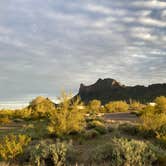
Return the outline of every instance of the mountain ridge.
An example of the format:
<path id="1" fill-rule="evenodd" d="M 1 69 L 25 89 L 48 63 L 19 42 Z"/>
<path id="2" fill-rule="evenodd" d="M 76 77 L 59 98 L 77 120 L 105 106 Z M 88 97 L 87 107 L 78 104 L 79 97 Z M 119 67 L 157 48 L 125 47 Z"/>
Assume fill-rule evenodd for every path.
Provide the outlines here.
<path id="1" fill-rule="evenodd" d="M 83 102 L 87 103 L 91 100 L 95 99 L 102 100 L 100 101 L 104 104 L 110 101 L 125 100 L 128 102 L 132 99 L 132 100 L 136 100 L 144 103 L 153 101 L 157 96 L 166 96 L 166 83 L 161 83 L 153 84 L 146 86 L 142 85 L 128 86 L 122 84 L 114 79 L 110 78 L 101 79 L 100 77 L 94 84 L 90 85 L 84 85 L 82 82 L 80 85 L 79 91 L 77 95 L 74 97 L 78 97 L 79 96 Z"/>

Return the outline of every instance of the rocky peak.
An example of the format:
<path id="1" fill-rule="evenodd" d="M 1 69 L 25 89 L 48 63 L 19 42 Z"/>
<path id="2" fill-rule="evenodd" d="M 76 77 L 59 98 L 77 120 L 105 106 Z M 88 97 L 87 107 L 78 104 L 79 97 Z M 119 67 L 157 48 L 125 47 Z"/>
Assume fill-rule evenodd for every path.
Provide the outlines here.
<path id="1" fill-rule="evenodd" d="M 110 78 L 102 79 L 101 78 L 97 80 L 97 82 L 91 85 L 87 86 L 83 84 L 80 85 L 79 93 L 75 96 L 80 96 L 83 102 L 88 103 L 90 100 L 97 99 L 101 100 L 102 103 L 106 103 L 110 101 L 123 100 L 129 101 L 131 99 L 142 102 L 149 102 L 153 101 L 155 97 L 160 96 L 166 96 L 166 84 L 157 84 L 149 85 L 148 87 L 137 85 L 139 86 L 126 86 L 121 84 L 114 79 Z"/>
<path id="2" fill-rule="evenodd" d="M 100 79 L 102 78 L 98 79 L 98 82 L 97 80 L 96 84 L 100 84 L 103 85 L 101 84 L 108 86 L 113 86 L 111 87 L 116 86 L 121 86 L 121 84 L 114 79 L 110 78 Z"/>
<path id="3" fill-rule="evenodd" d="M 81 82 L 79 92 L 83 92 L 84 94 L 84 91 L 96 91 L 108 88 L 111 88 L 122 87 L 122 85 L 114 79 L 109 78 L 103 79 L 102 80 L 101 78 L 97 80 L 96 83 L 93 84 L 89 86 L 87 86 L 82 83 Z"/>

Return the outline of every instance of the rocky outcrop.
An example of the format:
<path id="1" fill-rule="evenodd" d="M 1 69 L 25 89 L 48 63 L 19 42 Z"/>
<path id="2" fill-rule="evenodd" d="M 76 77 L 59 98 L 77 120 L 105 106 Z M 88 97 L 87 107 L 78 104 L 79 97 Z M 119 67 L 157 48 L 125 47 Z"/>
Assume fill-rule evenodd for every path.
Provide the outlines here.
<path id="1" fill-rule="evenodd" d="M 100 101 L 104 104 L 109 102 L 110 101 L 124 100 L 129 101 L 130 99 L 139 101 L 144 103 L 153 101 L 157 96 L 162 96 L 160 95 L 166 96 L 166 84 L 154 84 L 150 85 L 147 87 L 138 85 L 136 86 L 126 86 L 121 84 L 115 80 L 113 79 L 108 78 L 106 79 L 99 79 L 95 84 L 88 86 L 86 86 L 83 84 L 80 85 L 79 93 L 75 96 L 80 96 L 81 100 L 86 103 L 87 103 L 91 100 L 95 99 L 102 100 Z"/>

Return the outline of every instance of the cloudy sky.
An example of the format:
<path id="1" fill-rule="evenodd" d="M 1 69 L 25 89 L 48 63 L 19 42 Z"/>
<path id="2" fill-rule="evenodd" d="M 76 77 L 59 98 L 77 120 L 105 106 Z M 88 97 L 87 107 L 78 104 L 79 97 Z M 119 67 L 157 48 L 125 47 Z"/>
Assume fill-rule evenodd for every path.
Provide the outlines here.
<path id="1" fill-rule="evenodd" d="M 60 95 L 60 91 L 64 89 L 76 93 L 81 82 L 88 84 L 94 83 L 99 78 L 103 78 L 108 77 L 116 79 L 124 84 L 132 85 L 139 84 L 147 85 L 153 83 L 166 82 L 166 0 L 84 0 L 0 0 L 0 101 L 23 99 L 30 99 L 36 95 L 55 96 Z"/>

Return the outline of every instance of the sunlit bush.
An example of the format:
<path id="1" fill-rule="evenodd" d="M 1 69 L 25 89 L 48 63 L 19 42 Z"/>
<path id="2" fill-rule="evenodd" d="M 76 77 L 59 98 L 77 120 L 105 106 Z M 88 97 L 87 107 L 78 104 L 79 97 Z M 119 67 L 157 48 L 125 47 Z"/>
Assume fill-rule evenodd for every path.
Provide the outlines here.
<path id="1" fill-rule="evenodd" d="M 107 104 L 105 106 L 108 112 L 124 112 L 128 111 L 129 107 L 129 105 L 124 101 L 117 101 L 113 102 L 110 102 Z"/>
<path id="2" fill-rule="evenodd" d="M 160 129 L 160 127 L 166 124 L 166 114 L 157 114 L 159 115 L 155 114 L 151 113 L 152 114 L 148 113 L 150 114 L 143 114 L 141 117 L 142 124 L 144 129 L 149 130 L 153 130 L 155 131 Z"/>
<path id="3" fill-rule="evenodd" d="M 166 134 L 166 114 L 163 112 L 157 111 L 159 110 L 155 107 L 151 106 L 147 106 L 143 111 L 141 116 L 140 119 L 142 123 L 141 124 L 141 130 L 143 130 L 148 131 L 150 135 L 156 136 L 158 139 L 162 140 L 166 139 L 164 138 Z"/>
<path id="4" fill-rule="evenodd" d="M 13 112 L 13 116 L 11 117 L 15 118 L 26 119 L 30 119 L 31 118 L 32 110 L 27 108 L 23 108 L 25 109 L 16 110 Z"/>
<path id="5" fill-rule="evenodd" d="M 134 111 L 138 111 L 142 110 L 144 106 L 142 106 L 144 105 L 137 101 L 130 101 L 130 105 L 129 106 L 130 110 Z"/>
<path id="6" fill-rule="evenodd" d="M 166 113 L 166 97 L 164 96 L 159 96 L 161 97 L 157 97 L 155 100 L 156 106 L 155 105 L 156 111 L 158 111 L 160 114 L 162 112 Z"/>
<path id="7" fill-rule="evenodd" d="M 9 118 L 8 116 L 0 116 L 0 123 L 3 124 L 8 124 L 12 122 Z"/>
<path id="8" fill-rule="evenodd" d="M 92 113 L 96 113 L 100 112 L 101 105 L 101 101 L 99 100 L 95 100 L 97 99 L 90 101 L 89 104 L 89 112 Z"/>
<path id="9" fill-rule="evenodd" d="M 66 94 L 63 94 L 61 101 L 62 101 L 60 105 L 56 110 L 51 113 L 49 118 L 50 122 L 48 126 L 48 131 L 52 134 L 54 134 L 58 136 L 61 136 L 69 134 L 73 132 L 78 132 L 82 130 L 84 128 L 85 124 L 85 115 L 84 110 L 79 109 L 82 104 L 79 99 L 71 102 Z"/>
<path id="10" fill-rule="evenodd" d="M 31 112 L 31 117 L 35 119 L 46 117 L 51 113 L 49 112 L 51 112 L 55 110 L 55 105 L 52 101 L 47 98 L 45 98 L 40 96 L 38 97 L 31 102 L 28 108 L 29 109 L 33 110 Z"/>
<path id="11" fill-rule="evenodd" d="M 4 160 L 14 159 L 16 156 L 22 153 L 23 153 L 23 148 L 30 142 L 31 138 L 25 135 L 15 135 L 11 134 L 11 135 L 6 136 L 1 139 L 0 144 L 0 157 Z"/>

